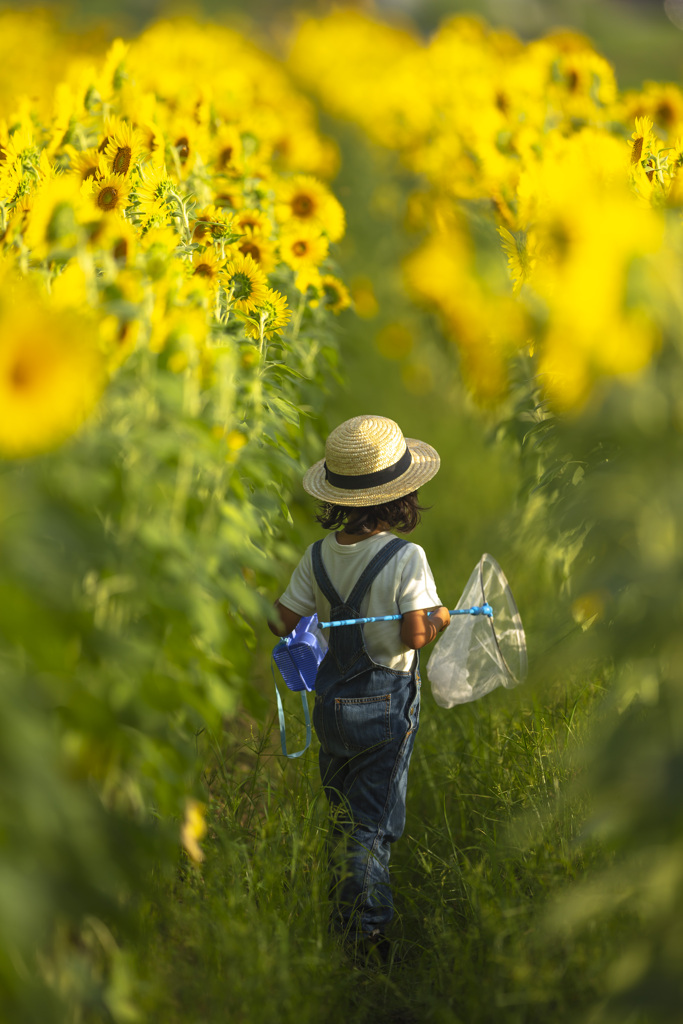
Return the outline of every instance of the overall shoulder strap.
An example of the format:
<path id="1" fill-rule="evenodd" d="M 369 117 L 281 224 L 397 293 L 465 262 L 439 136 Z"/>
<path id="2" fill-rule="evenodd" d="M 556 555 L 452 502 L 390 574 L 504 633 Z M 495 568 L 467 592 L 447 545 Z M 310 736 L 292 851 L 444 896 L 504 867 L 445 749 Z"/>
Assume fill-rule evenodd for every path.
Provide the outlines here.
<path id="1" fill-rule="evenodd" d="M 366 566 L 354 587 L 346 603 L 356 609 L 360 609 L 361 602 L 367 591 L 379 573 L 394 556 L 397 552 L 407 545 L 408 541 L 401 538 L 394 538 L 383 546 Z"/>
<path id="2" fill-rule="evenodd" d="M 323 563 L 321 550 L 323 541 L 319 540 L 314 543 L 312 550 L 312 564 L 315 578 L 318 585 L 325 598 L 329 601 L 331 608 L 344 604 L 331 582 Z"/>

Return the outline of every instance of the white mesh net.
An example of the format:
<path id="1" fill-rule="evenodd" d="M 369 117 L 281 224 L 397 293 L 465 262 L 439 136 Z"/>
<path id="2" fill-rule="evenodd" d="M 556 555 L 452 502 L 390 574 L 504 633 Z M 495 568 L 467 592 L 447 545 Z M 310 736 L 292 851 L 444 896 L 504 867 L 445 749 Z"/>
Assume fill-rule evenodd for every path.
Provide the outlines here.
<path id="1" fill-rule="evenodd" d="M 489 604 L 493 612 L 492 619 L 486 615 L 455 615 L 435 646 L 427 665 L 427 672 L 435 701 L 444 708 L 476 700 L 501 685 L 511 688 L 524 680 L 528 667 L 524 629 L 506 578 L 496 560 L 490 554 L 484 554 L 472 573 L 457 605 L 458 609 Z"/>

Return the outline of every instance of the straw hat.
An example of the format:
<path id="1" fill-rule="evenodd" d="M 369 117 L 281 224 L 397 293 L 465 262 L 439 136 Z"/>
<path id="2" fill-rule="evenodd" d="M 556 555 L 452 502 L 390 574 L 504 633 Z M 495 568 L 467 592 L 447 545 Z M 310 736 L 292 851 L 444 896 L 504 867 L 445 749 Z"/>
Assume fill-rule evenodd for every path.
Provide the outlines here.
<path id="1" fill-rule="evenodd" d="M 384 503 L 407 495 L 429 480 L 439 471 L 440 459 L 435 449 L 421 441 L 404 437 L 397 423 L 386 417 L 363 415 L 345 421 L 331 432 L 326 443 L 326 456 L 310 468 L 304 475 L 303 486 L 308 493 L 325 502 L 346 506 L 367 506 Z"/>

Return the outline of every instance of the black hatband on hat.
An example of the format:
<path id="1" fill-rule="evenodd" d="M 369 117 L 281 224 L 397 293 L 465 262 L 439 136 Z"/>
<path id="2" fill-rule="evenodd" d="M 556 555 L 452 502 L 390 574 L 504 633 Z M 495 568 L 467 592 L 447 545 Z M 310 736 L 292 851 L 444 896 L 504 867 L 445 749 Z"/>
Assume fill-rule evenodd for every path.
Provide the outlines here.
<path id="1" fill-rule="evenodd" d="M 390 466 L 374 472 L 360 475 L 343 475 L 332 472 L 324 462 L 325 478 L 332 485 L 341 489 L 356 490 L 376 487 L 392 482 L 405 473 L 412 463 L 412 454 L 407 446 L 405 452 L 397 462 Z"/>

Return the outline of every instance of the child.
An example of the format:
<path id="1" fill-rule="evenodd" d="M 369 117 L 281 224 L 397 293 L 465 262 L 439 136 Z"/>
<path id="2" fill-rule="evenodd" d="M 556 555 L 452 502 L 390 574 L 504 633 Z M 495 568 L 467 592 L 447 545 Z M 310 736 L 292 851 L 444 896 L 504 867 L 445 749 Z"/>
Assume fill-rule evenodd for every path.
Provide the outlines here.
<path id="1" fill-rule="evenodd" d="M 441 462 L 435 449 L 422 442 L 405 438 L 396 422 L 380 416 L 358 416 L 341 424 L 327 438 L 325 458 L 306 471 L 303 488 L 320 501 L 318 520 L 325 529 L 342 529 L 309 546 L 276 606 L 282 623 L 269 625 L 275 635 L 288 635 L 302 617 L 317 613 L 320 622 L 403 613 L 400 621 L 334 627 L 326 631 L 329 649 L 317 673 L 313 723 L 320 742 L 319 764 L 324 791 L 335 814 L 335 834 L 346 838 L 343 871 L 337 886 L 338 924 L 347 936 L 352 929 L 366 948 L 386 952 L 384 932 L 394 913 L 388 869 L 390 846 L 403 833 L 408 769 L 419 718 L 420 688 L 417 652 L 449 624 L 450 615 L 439 599 L 423 548 L 391 535 L 390 530 L 408 533 L 419 523 L 421 509 L 417 502 L 417 488 L 435 475 Z"/>

